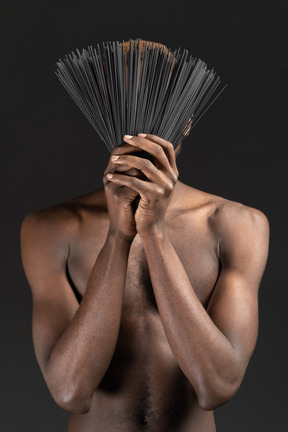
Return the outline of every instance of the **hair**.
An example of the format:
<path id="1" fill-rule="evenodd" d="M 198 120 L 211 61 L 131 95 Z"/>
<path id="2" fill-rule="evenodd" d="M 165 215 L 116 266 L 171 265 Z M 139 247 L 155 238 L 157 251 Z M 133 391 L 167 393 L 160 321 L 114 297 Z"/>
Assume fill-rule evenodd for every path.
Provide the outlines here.
<path id="1" fill-rule="evenodd" d="M 149 41 L 143 40 L 142 39 L 139 41 L 140 51 L 140 58 L 141 60 L 143 56 L 144 44 L 152 44 L 152 47 L 155 48 L 159 46 L 161 49 L 162 47 L 163 52 L 168 53 L 170 57 L 171 53 L 169 49 L 168 49 L 166 45 L 156 42 Z M 130 51 L 130 40 L 122 42 L 118 45 L 122 46 L 123 45 L 124 47 L 124 51 L 127 59 L 128 52 Z"/>
<path id="2" fill-rule="evenodd" d="M 181 152 L 183 147 L 182 140 L 180 139 L 175 149 L 175 156 L 178 157 Z"/>
<path id="3" fill-rule="evenodd" d="M 172 55 L 170 50 L 169 50 L 167 46 L 159 42 L 149 41 L 141 39 L 140 41 L 139 39 L 140 57 L 140 64 L 143 57 L 143 53 L 145 44 L 149 44 L 148 45 L 153 47 L 153 49 L 159 46 L 163 53 L 167 53 L 168 57 L 169 60 L 171 56 Z M 119 46 L 123 46 L 124 52 L 126 57 L 126 61 L 128 64 L 128 56 L 130 49 L 130 40 L 126 40 L 128 41 L 121 42 L 120 41 Z M 183 138 L 181 137 L 177 145 L 178 146 L 177 151 L 177 155 L 179 155 L 182 149 L 182 142 Z M 189 127 L 184 135 L 188 135 L 191 127 L 191 117 L 188 121 L 186 126 L 190 123 L 190 128 Z M 174 66 L 177 62 L 177 60 L 175 57 L 174 61 L 174 65 L 173 63 L 172 69 L 172 71 Z"/>

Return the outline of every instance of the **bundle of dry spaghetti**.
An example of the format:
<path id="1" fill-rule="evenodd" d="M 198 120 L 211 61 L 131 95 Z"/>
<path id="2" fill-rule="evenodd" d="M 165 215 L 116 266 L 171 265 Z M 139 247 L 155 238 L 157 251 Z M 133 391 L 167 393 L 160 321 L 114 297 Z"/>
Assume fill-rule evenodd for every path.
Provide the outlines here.
<path id="1" fill-rule="evenodd" d="M 124 134 L 135 135 L 142 133 L 149 133 L 157 135 L 173 143 L 174 147 L 190 134 L 191 130 L 224 89 L 226 85 L 219 91 L 215 92 L 221 81 L 213 69 L 208 69 L 206 63 L 198 58 L 194 57 L 185 49 L 181 51 L 180 47 L 172 53 L 165 45 L 153 42 L 138 40 L 102 42 L 102 53 L 98 43 L 96 48 L 89 47 L 81 52 L 77 49 L 75 53 L 66 54 L 63 62 L 60 58 L 57 64 L 58 68 L 55 72 L 59 79 L 106 145 L 110 152 L 118 145 L 122 143 Z"/>

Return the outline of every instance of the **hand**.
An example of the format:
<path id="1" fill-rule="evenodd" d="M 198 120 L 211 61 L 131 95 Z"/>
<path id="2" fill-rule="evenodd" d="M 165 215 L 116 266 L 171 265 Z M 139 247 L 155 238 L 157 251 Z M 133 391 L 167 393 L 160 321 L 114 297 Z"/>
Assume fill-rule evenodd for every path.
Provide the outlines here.
<path id="1" fill-rule="evenodd" d="M 146 150 L 154 157 L 155 165 L 150 161 L 130 154 L 119 154 L 115 163 L 120 166 L 124 165 L 141 171 L 147 178 L 142 179 L 132 176 L 115 173 L 109 179 L 112 183 L 126 187 L 140 194 L 141 198 L 135 215 L 136 229 L 140 236 L 143 234 L 150 233 L 156 229 L 164 229 L 164 220 L 167 208 L 172 196 L 173 190 L 179 175 L 176 164 L 175 154 L 173 144 L 155 135 L 149 134 L 139 134 L 131 139 L 124 137 L 125 142 L 141 150 Z"/>
<path id="2" fill-rule="evenodd" d="M 134 214 L 131 205 L 133 201 L 138 194 L 138 192 L 128 187 L 109 181 L 107 174 L 112 173 L 125 173 L 125 176 L 132 176 L 145 177 L 138 169 L 125 165 L 126 164 L 117 165 L 111 160 L 115 154 L 120 155 L 124 155 L 128 153 L 136 153 L 142 150 L 125 143 L 114 148 L 112 152 L 107 166 L 104 173 L 103 180 L 104 187 L 107 204 L 110 223 L 110 232 L 121 236 L 121 237 L 132 241 L 136 234 L 136 224 Z"/>

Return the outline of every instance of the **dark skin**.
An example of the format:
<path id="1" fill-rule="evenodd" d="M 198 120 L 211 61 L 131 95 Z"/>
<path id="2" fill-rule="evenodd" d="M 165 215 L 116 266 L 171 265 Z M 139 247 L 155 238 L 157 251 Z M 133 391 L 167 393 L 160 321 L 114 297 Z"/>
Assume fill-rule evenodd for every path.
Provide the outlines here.
<path id="1" fill-rule="evenodd" d="M 21 237 L 23 264 L 33 293 L 33 338 L 36 356 L 48 388 L 58 405 L 72 413 L 66 432 L 133 431 L 214 432 L 215 428 L 213 410 L 229 401 L 238 390 L 255 347 L 258 331 L 258 291 L 268 255 L 269 227 L 266 216 L 258 210 L 192 188 L 179 182 L 175 153 L 172 144 L 154 135 L 124 138 L 125 143 L 114 149 L 103 177 L 104 189 L 28 215 L 22 224 Z M 144 149 L 154 156 L 154 164 L 136 155 Z M 141 197 L 136 213 L 132 212 L 131 203 L 139 193 Z"/>

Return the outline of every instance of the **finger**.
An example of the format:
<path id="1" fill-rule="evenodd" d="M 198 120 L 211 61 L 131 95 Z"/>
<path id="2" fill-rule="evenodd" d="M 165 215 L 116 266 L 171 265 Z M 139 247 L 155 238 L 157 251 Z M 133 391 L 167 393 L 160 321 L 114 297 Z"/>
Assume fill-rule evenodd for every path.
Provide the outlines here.
<path id="1" fill-rule="evenodd" d="M 130 188 L 122 186 L 123 185 L 118 185 L 110 181 L 108 181 L 106 186 L 105 187 L 105 193 L 107 190 L 108 194 L 112 193 L 114 198 L 121 199 L 121 200 L 124 204 L 126 202 L 129 206 L 129 202 L 133 202 L 137 195 L 139 196 L 138 192 Z"/>
<path id="2" fill-rule="evenodd" d="M 126 175 L 133 176 L 144 179 L 145 177 L 145 175 L 139 170 L 135 168 L 131 168 L 130 166 L 126 165 L 118 165 L 120 166 L 116 166 L 104 175 L 103 176 L 103 182 L 104 186 L 106 185 L 108 181 L 107 176 L 108 173 L 114 174 L 115 173 L 121 173 L 125 172 Z"/>
<path id="3" fill-rule="evenodd" d="M 124 136 L 124 140 L 128 142 L 130 144 L 134 146 L 140 147 L 141 149 L 145 150 L 154 156 L 156 163 L 156 167 L 157 165 L 157 161 L 160 166 L 161 166 L 168 171 L 170 166 L 170 163 L 167 157 L 163 148 L 159 145 L 143 137 L 135 136 L 134 137 L 129 139 Z"/>
<path id="4" fill-rule="evenodd" d="M 159 184 L 164 182 L 165 180 L 163 173 L 148 159 L 130 155 L 113 155 L 111 160 L 117 164 L 123 164 L 126 166 L 134 167 L 142 172 L 150 181 L 155 182 Z"/>
<path id="5" fill-rule="evenodd" d="M 174 161 L 173 166 L 171 166 L 164 149 L 160 144 L 154 143 L 147 139 L 138 136 L 128 140 L 131 144 L 142 148 L 146 151 L 151 154 L 155 157 L 156 162 L 158 161 L 158 164 L 156 163 L 156 167 L 159 168 L 159 161 L 162 166 L 166 172 L 166 174 L 174 184 L 176 183 L 179 175 L 175 162 Z M 175 155 L 174 156 L 173 155 L 175 161 Z M 172 167 L 175 166 L 175 168 Z"/>
<path id="6" fill-rule="evenodd" d="M 175 151 L 174 147 L 172 143 L 156 135 L 150 134 L 138 134 L 138 136 L 145 138 L 161 146 L 165 152 L 172 168 L 177 170 L 176 162 Z"/>
<path id="7" fill-rule="evenodd" d="M 119 185 L 128 187 L 134 190 L 144 197 L 149 197 L 153 191 L 155 186 L 153 183 L 149 183 L 149 182 L 138 179 L 137 177 L 124 175 L 120 174 L 116 174 L 108 173 L 106 177 L 110 181 Z"/>
<path id="8" fill-rule="evenodd" d="M 111 155 L 116 154 L 123 154 L 133 152 L 143 151 L 139 148 L 137 149 L 136 147 L 126 142 L 123 143 L 115 147 L 114 148 L 111 153 Z"/>
<path id="9" fill-rule="evenodd" d="M 141 136 L 146 136 L 146 140 L 147 139 L 156 143 L 161 146 L 164 150 L 168 159 L 173 172 L 171 178 L 174 184 L 175 182 L 176 184 L 179 174 L 176 162 L 176 156 L 175 149 L 172 143 L 158 136 L 151 134 L 137 134 Z"/>
<path id="10" fill-rule="evenodd" d="M 124 143 L 120 145 L 115 147 L 111 153 L 109 161 L 107 166 L 104 172 L 104 176 L 105 175 L 112 170 L 115 165 L 111 160 L 111 157 L 114 155 L 118 155 L 134 153 L 138 153 L 142 151 L 142 149 L 138 148 L 135 146 L 130 145 L 126 143 Z"/>

